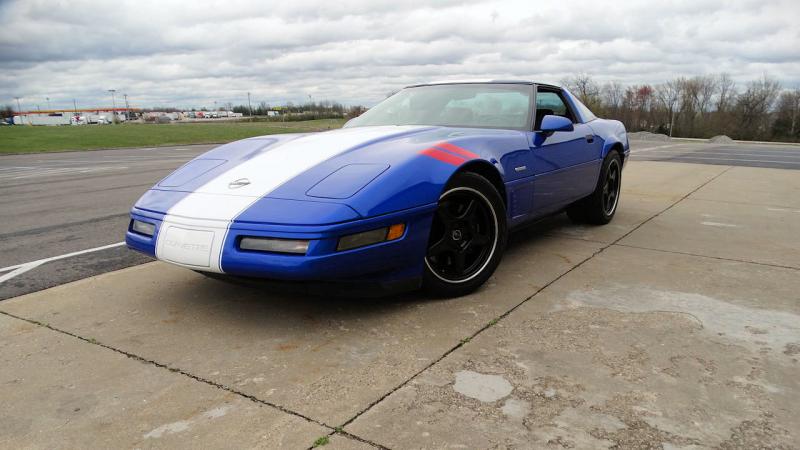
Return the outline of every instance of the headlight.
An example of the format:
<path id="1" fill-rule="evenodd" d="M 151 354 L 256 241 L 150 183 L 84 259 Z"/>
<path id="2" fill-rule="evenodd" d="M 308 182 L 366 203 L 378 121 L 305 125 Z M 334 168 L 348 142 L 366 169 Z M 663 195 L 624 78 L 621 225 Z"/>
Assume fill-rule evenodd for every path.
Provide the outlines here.
<path id="1" fill-rule="evenodd" d="M 405 224 L 397 224 L 390 226 L 345 236 L 340 238 L 337 247 L 337 251 L 341 251 L 348 250 L 387 241 L 396 240 L 403 236 L 405 229 Z"/>
<path id="2" fill-rule="evenodd" d="M 278 253 L 301 254 L 306 254 L 309 244 L 309 240 L 280 239 L 272 238 L 250 237 L 243 237 L 239 243 L 239 249 L 246 250 Z"/>
<path id="3" fill-rule="evenodd" d="M 151 237 L 155 234 L 155 225 L 151 223 L 141 221 L 134 219 L 131 225 L 131 230 L 137 233 Z"/>

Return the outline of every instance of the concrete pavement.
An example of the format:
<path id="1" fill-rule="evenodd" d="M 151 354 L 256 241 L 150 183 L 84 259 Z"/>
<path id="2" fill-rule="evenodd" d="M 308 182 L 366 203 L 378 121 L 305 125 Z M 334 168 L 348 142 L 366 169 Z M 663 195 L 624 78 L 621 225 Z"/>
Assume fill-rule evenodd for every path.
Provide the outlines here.
<path id="1" fill-rule="evenodd" d="M 63 446 L 162 447 L 310 447 L 320 435 L 333 435 L 326 448 L 549 448 L 699 448 L 799 447 L 800 343 L 800 227 L 798 171 L 632 161 L 625 171 L 620 209 L 613 223 L 604 227 L 574 226 L 559 216 L 515 234 L 503 263 L 485 288 L 463 299 L 433 300 L 420 295 L 369 301 L 281 295 L 206 278 L 156 261 L 0 302 L 0 399 L 0 447 L 53 447 L 57 433 Z M 742 179 L 753 189 L 741 191 Z"/>
<path id="2" fill-rule="evenodd" d="M 0 292 L 0 300 L 17 296 L 91 276 L 148 262 L 149 258 L 121 247 L 94 250 L 121 241 L 128 219 L 128 209 L 146 189 L 184 162 L 214 146 L 210 145 L 168 147 L 0 156 Z M 649 160 L 672 161 L 722 165 L 705 170 L 716 170 L 727 165 L 800 169 L 800 145 L 771 145 L 764 143 L 739 143 L 723 144 L 678 140 L 667 142 L 632 140 L 632 161 Z M 741 196 L 756 196 L 757 201 L 775 207 L 765 196 L 774 195 L 768 187 L 780 190 L 795 189 L 792 183 L 768 183 L 767 192 L 749 180 L 727 178 L 727 184 L 715 184 L 723 196 L 735 187 Z M 80 255 L 48 262 L 5 281 L 1 277 L 10 277 L 11 270 L 1 269 L 84 250 L 93 250 Z M 795 177 L 795 171 L 779 171 L 782 181 Z M 641 214 L 647 214 L 647 208 L 659 206 L 643 204 Z M 686 171 L 676 169 L 690 177 L 696 170 Z M 592 233 L 613 234 L 606 229 Z M 738 189 L 739 183 L 748 183 L 745 189 Z M 661 186 L 667 193 L 669 186 Z"/>

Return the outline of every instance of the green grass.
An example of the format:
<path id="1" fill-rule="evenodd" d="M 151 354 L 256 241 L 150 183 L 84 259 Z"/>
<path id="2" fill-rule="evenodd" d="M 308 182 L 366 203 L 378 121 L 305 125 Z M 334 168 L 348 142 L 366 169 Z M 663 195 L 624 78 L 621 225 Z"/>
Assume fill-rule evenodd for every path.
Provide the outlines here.
<path id="1" fill-rule="evenodd" d="M 317 131 L 339 128 L 344 124 L 345 119 L 321 119 L 296 122 L 227 122 L 203 123 L 93 125 L 75 126 L 14 126 L 0 127 L 0 154 L 9 153 L 32 153 L 109 148 L 140 147 L 226 142 L 256 136 L 270 134 Z"/>
<path id="2" fill-rule="evenodd" d="M 324 446 L 328 444 L 329 444 L 330 440 L 329 436 L 322 436 L 315 441 L 312 447 L 313 448 Z"/>

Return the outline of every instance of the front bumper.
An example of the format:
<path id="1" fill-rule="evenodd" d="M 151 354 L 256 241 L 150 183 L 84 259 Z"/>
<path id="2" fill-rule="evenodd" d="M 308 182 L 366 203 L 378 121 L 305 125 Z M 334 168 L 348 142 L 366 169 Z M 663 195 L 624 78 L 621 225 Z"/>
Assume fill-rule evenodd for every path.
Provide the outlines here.
<path id="1" fill-rule="evenodd" d="M 204 267 L 172 260 L 159 240 L 163 230 L 173 225 L 177 219 L 135 207 L 131 212 L 131 218 L 155 224 L 155 232 L 152 238 L 135 232 L 129 227 L 125 237 L 128 247 L 156 258 L 195 270 L 218 273 L 238 277 L 288 281 L 331 281 L 348 283 L 413 284 L 421 279 L 430 226 L 437 205 L 433 204 L 375 217 L 328 225 L 283 225 L 234 221 L 230 226 L 210 224 L 189 220 L 179 225 L 194 232 L 212 233 L 211 245 L 219 255 L 219 259 Z M 339 237 L 402 222 L 406 224 L 405 234 L 399 239 L 345 251 L 335 251 Z M 238 246 L 239 240 L 245 236 L 311 240 L 306 255 L 293 255 L 242 250 Z"/>

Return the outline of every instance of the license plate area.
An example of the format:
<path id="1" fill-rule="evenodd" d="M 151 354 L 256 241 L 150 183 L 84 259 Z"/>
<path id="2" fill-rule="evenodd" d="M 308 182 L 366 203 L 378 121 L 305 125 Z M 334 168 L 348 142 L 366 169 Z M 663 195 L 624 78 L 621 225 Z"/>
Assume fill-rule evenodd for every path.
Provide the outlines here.
<path id="1" fill-rule="evenodd" d="M 210 267 L 210 261 L 215 234 L 213 231 L 192 229 L 173 226 L 168 226 L 161 243 L 161 258 L 168 261 L 179 264 L 206 268 Z"/>

